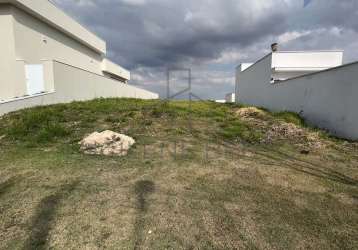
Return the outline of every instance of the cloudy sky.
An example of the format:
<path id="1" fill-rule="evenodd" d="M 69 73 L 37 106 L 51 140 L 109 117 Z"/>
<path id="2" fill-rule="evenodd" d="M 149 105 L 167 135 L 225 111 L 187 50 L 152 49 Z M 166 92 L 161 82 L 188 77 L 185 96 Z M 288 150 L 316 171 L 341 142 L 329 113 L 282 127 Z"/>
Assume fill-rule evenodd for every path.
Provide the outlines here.
<path id="1" fill-rule="evenodd" d="M 281 50 L 345 49 L 344 62 L 358 61 L 358 0 L 311 0 L 309 5 L 304 8 L 304 0 L 52 0 L 69 14 L 107 41 L 108 55 L 115 62 L 131 70 L 133 79 L 131 84 L 161 93 L 165 93 L 166 67 L 183 67 L 192 69 L 193 85 L 193 92 L 202 98 L 223 99 L 225 94 L 234 90 L 234 69 L 240 62 L 253 62 L 269 52 L 270 43 L 279 42 Z M 175 89 L 179 90 L 182 86 L 182 74 L 173 75 Z"/>

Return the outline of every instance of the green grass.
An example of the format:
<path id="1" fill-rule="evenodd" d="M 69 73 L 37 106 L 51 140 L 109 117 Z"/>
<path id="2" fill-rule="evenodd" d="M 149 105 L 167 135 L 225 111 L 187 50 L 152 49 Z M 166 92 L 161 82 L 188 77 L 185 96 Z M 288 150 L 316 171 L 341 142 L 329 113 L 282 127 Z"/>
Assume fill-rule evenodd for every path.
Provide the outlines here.
<path id="1" fill-rule="evenodd" d="M 184 101 L 165 102 L 128 99 L 98 99 L 91 101 L 32 108 L 6 115 L 0 119 L 0 249 L 355 249 L 357 245 L 358 205 L 358 144 L 330 137 L 326 133 L 307 126 L 299 116 L 288 112 L 274 113 L 261 109 L 263 113 L 246 116 L 237 115 L 241 108 L 249 108 L 242 105 L 224 105 L 211 102 L 194 102 L 190 105 Z M 80 152 L 78 143 L 86 134 L 107 129 L 126 134 L 135 138 L 137 142 L 126 157 L 87 156 Z M 296 136 L 286 136 L 271 134 L 272 127 L 291 123 L 304 132 Z M 309 149 L 309 154 L 301 154 L 302 149 Z"/>
<path id="2" fill-rule="evenodd" d="M 9 126 L 4 131 L 9 137 L 15 140 L 25 139 L 26 141 L 34 140 L 37 142 L 50 142 L 56 139 L 64 137 L 69 135 L 70 131 L 63 126 L 62 123 L 65 122 L 64 117 L 61 112 L 58 108 L 46 109 L 33 111 L 27 110 L 23 114 L 14 116 Z"/>
<path id="3" fill-rule="evenodd" d="M 249 125 L 244 123 L 243 122 L 238 120 L 233 120 L 235 121 L 229 121 L 225 122 L 224 120 L 223 125 L 222 124 L 223 130 L 222 135 L 227 139 L 233 140 L 238 139 L 244 140 L 244 141 L 252 143 L 256 143 L 260 141 L 262 137 L 262 134 L 257 129 L 253 128 Z"/>

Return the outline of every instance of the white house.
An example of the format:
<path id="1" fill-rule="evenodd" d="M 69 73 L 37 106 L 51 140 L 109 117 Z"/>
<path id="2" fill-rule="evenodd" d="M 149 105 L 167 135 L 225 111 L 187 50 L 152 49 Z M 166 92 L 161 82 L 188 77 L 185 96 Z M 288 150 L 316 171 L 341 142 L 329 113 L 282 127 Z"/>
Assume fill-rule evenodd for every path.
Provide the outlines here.
<path id="1" fill-rule="evenodd" d="M 234 103 L 235 101 L 235 93 L 229 93 L 225 95 L 225 102 L 228 103 Z"/>
<path id="2" fill-rule="evenodd" d="M 272 52 L 262 58 L 255 63 L 251 64 L 241 64 L 236 69 L 236 100 L 246 104 L 265 107 L 274 111 L 291 111 L 299 113 L 310 123 L 316 126 L 327 129 L 333 134 L 342 137 L 356 140 L 358 137 L 358 113 L 356 110 L 358 103 L 358 62 L 345 65 L 342 65 L 343 59 L 343 51 L 278 51 L 275 46 Z"/>
<path id="3" fill-rule="evenodd" d="M 48 0 L 0 0 L 0 88 L 0 114 L 25 107 L 43 104 L 48 104 L 78 100 L 86 100 L 98 97 L 123 97 L 158 98 L 157 94 L 133 87 L 126 84 L 130 77 L 130 72 L 122 67 L 112 62 L 106 58 L 106 42 L 67 15 Z"/>

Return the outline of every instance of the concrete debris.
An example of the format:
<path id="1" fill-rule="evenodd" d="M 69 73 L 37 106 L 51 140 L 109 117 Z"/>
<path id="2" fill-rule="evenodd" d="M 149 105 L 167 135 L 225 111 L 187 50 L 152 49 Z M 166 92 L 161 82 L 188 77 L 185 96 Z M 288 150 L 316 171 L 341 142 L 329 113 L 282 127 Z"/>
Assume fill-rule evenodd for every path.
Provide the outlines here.
<path id="1" fill-rule="evenodd" d="M 86 154 L 94 155 L 117 156 L 123 156 L 127 155 L 130 148 L 135 144 L 135 140 L 131 137 L 108 130 L 100 133 L 95 132 L 86 137 L 79 143 L 81 146 L 80 150 Z"/>
<path id="2" fill-rule="evenodd" d="M 270 114 L 263 110 L 253 107 L 241 108 L 235 112 L 240 118 L 256 128 L 262 131 L 264 135 L 260 143 L 266 144 L 270 144 L 278 140 L 285 140 L 289 139 L 293 143 L 299 146 L 304 150 L 308 150 L 317 149 L 324 147 L 324 141 L 320 137 L 317 132 L 309 131 L 305 128 L 302 128 L 292 123 L 285 122 L 273 119 Z"/>
<path id="3" fill-rule="evenodd" d="M 267 133 L 267 139 L 269 140 L 274 137 L 277 138 L 277 137 L 286 138 L 299 138 L 304 136 L 305 135 L 305 131 L 303 129 L 299 128 L 295 125 L 291 123 L 282 123 L 280 124 L 276 124 L 271 126 Z"/>
<path id="4" fill-rule="evenodd" d="M 312 149 L 318 149 L 324 147 L 324 146 L 317 133 L 309 132 L 302 128 L 299 128 L 296 124 L 282 122 L 282 123 L 272 125 L 268 130 L 265 137 L 264 142 L 266 143 L 270 143 L 275 140 L 280 139 L 290 139 L 294 143 L 304 144 L 301 146 L 305 147 L 307 146 Z M 304 149 L 305 152 L 308 149 Z"/>

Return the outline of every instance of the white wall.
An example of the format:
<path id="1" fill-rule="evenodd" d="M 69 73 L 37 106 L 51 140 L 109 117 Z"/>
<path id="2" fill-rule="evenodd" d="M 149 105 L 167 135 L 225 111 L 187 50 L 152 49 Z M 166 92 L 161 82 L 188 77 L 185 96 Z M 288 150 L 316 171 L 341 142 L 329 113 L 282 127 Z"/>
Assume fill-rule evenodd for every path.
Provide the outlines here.
<path id="1" fill-rule="evenodd" d="M 45 22 L 58 29 L 84 44 L 94 49 L 102 54 L 106 54 L 106 43 L 101 39 L 80 24 L 70 17 L 65 13 L 54 5 L 50 0 L 0 0 L 0 4 L 4 3 L 11 4 L 28 12 L 35 16 L 43 22 Z"/>
<path id="2" fill-rule="evenodd" d="M 228 103 L 234 103 L 236 98 L 235 97 L 235 93 L 230 93 L 225 96 L 225 101 Z"/>
<path id="3" fill-rule="evenodd" d="M 355 63 L 319 72 L 278 83 L 272 84 L 266 79 L 257 76 L 257 74 L 263 75 L 267 74 L 266 70 L 260 65 L 254 67 L 257 72 L 242 72 L 238 86 L 238 90 L 240 101 L 249 105 L 262 106 L 275 111 L 291 111 L 299 113 L 310 123 L 321 128 L 328 129 L 331 133 L 341 137 L 356 140 L 358 139 L 358 114 L 357 110 L 358 104 L 358 63 Z"/>
<path id="4" fill-rule="evenodd" d="M 272 53 L 272 68 L 325 68 L 329 68 L 336 67 L 342 65 L 343 57 L 343 51 L 307 51 L 303 52 L 287 51 L 289 52 L 282 51 Z"/>
<path id="5" fill-rule="evenodd" d="M 0 101 L 27 95 L 25 75 L 25 64 L 41 64 L 44 59 L 56 60 L 65 62 L 98 74 L 102 74 L 102 55 L 70 37 L 64 34 L 38 19 L 11 5 L 5 4 L 0 4 L 0 51 L 1 55 L 0 66 Z"/>
<path id="6" fill-rule="evenodd" d="M 123 80 L 130 79 L 130 72 L 119 66 L 103 58 L 104 55 L 58 30 L 45 22 L 10 4 L 0 4 L 0 51 L 1 55 L 0 66 L 0 101 L 21 97 L 27 95 L 25 75 L 25 64 L 40 64 L 45 60 L 53 60 L 60 61 L 97 74 L 104 75 L 103 69 L 118 76 Z M 54 8 L 52 4 L 48 3 Z"/>
<path id="7" fill-rule="evenodd" d="M 44 63 L 46 84 L 47 88 L 51 88 L 51 83 L 48 82 L 52 79 L 55 92 L 37 96 L 29 97 L 17 100 L 9 101 L 2 103 L 0 101 L 0 115 L 20 109 L 36 106 L 60 103 L 66 103 L 74 101 L 89 100 L 102 97 L 104 98 L 117 97 L 122 97 L 148 99 L 158 99 L 158 94 L 134 87 L 108 78 L 58 62 L 48 61 Z"/>
<path id="8" fill-rule="evenodd" d="M 265 92 L 265 86 L 263 86 L 263 82 L 269 84 L 271 80 L 271 64 L 272 54 L 270 53 L 255 64 L 254 66 L 250 67 L 244 71 L 242 71 L 238 67 L 236 74 L 237 79 L 236 95 L 236 100 L 240 100 L 240 102 L 247 103 L 257 106 L 262 106 L 267 100 L 269 98 Z"/>
<path id="9" fill-rule="evenodd" d="M 130 72 L 122 67 L 112 62 L 108 59 L 105 59 L 102 61 L 101 70 L 105 73 L 103 74 L 108 73 L 116 75 L 114 76 L 119 76 L 124 79 L 129 80 L 130 80 L 131 76 Z"/>
<path id="10" fill-rule="evenodd" d="M 15 59 L 14 33 L 13 24 L 13 18 L 11 14 L 11 5 L 0 5 L 0 65 L 0 101 L 10 98 L 18 96 L 22 96 L 25 89 L 25 85 L 20 84 L 19 80 L 23 75 L 21 71 L 17 72 L 19 64 Z M 16 74 L 13 73 L 16 72 Z"/>
<path id="11" fill-rule="evenodd" d="M 67 102 L 75 100 L 88 100 L 101 97 L 128 97 L 146 99 L 158 99 L 158 94 L 138 88 L 98 75 L 57 62 L 54 62 L 55 90 L 61 99 L 57 101 L 63 102 Z"/>
<path id="12" fill-rule="evenodd" d="M 305 52 L 290 51 L 286 52 L 282 51 L 272 53 L 272 78 L 275 80 L 284 80 L 300 76 L 307 74 L 324 70 L 342 65 L 343 61 L 343 51 L 303 51 Z"/>
<path id="13" fill-rule="evenodd" d="M 12 12 L 14 16 L 14 26 L 16 58 L 17 59 L 25 60 L 27 64 L 34 64 L 41 63 L 41 60 L 57 60 L 98 74 L 102 74 L 102 55 L 45 23 L 39 19 L 38 19 L 15 7 L 13 7 Z"/>
<path id="14" fill-rule="evenodd" d="M 273 71 L 272 74 L 272 78 L 275 80 L 285 80 L 308 74 L 313 73 L 312 71 L 293 71 L 279 72 Z"/>

